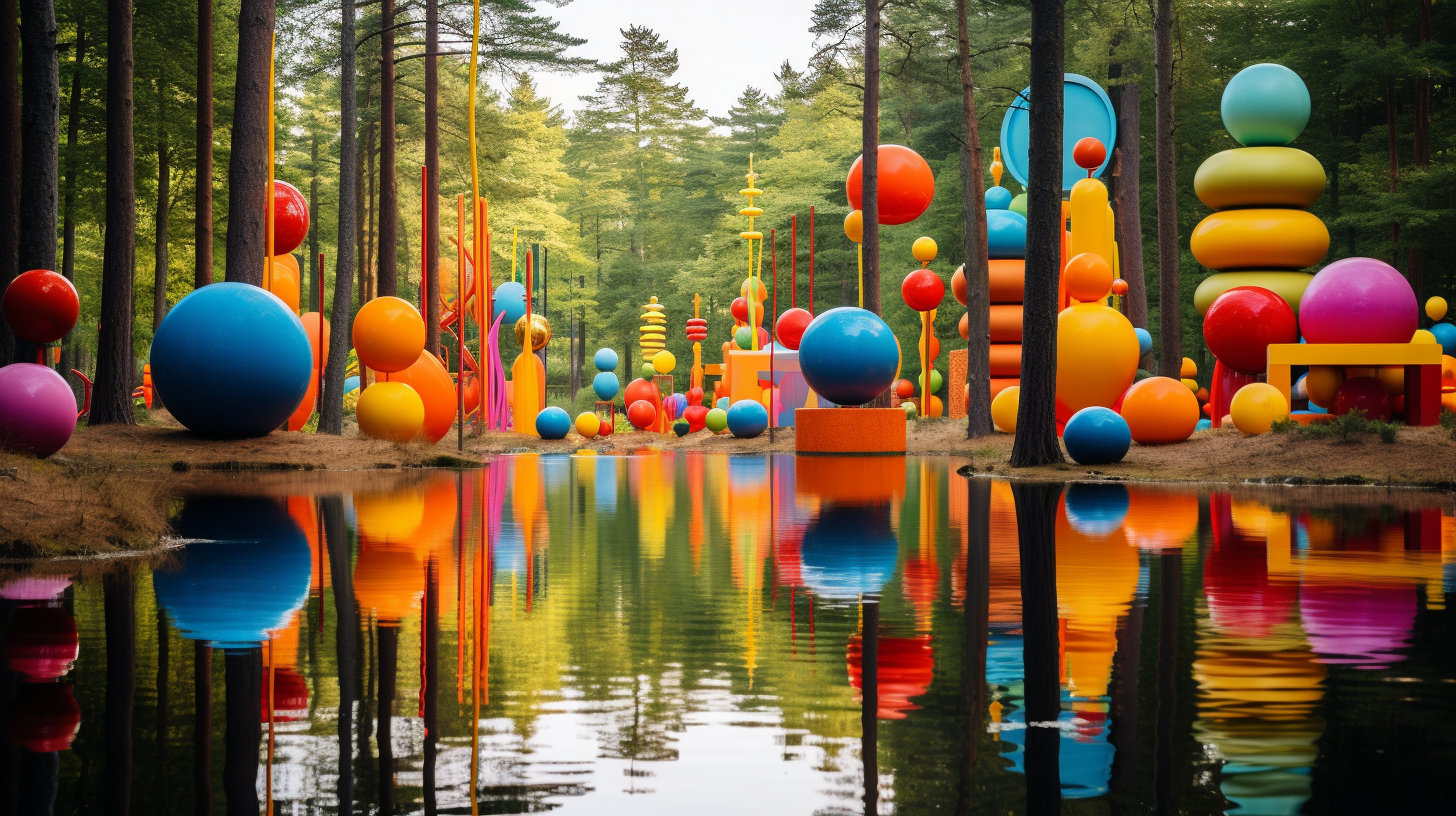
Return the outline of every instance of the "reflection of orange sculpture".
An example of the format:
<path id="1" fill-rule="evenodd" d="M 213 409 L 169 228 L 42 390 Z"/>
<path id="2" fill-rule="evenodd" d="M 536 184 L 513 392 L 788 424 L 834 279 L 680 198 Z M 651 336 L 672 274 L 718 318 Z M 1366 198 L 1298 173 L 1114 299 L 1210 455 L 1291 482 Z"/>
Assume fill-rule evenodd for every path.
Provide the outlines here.
<path id="1" fill-rule="evenodd" d="M 273 703 L 274 720 L 280 722 L 297 721 L 307 717 L 308 701 L 308 687 L 297 669 L 298 646 L 301 624 L 301 612 L 295 611 L 286 627 L 271 635 L 265 656 L 270 661 L 274 672 Z M 261 722 L 267 723 L 269 703 L 268 676 L 266 671 L 262 677 L 261 704 Z"/>
<path id="2" fill-rule="evenodd" d="M 920 709 L 910 699 L 924 695 L 933 680 L 934 654 L 929 634 L 912 637 L 890 637 L 881 635 L 878 639 L 878 660 L 877 664 L 878 694 L 877 718 L 881 719 L 898 720 L 905 719 L 909 711 Z M 850 684 L 856 692 L 856 700 L 860 699 L 863 686 L 862 672 L 863 650 L 861 634 L 850 637 L 847 649 L 847 659 Z"/>
<path id="3" fill-rule="evenodd" d="M 852 456 L 811 456 L 796 459 L 795 489 L 797 494 L 816 497 L 824 501 L 846 504 L 879 502 L 894 499 L 903 494 L 905 489 L 906 466 L 904 457 Z"/>
<path id="4" fill-rule="evenodd" d="M 1144 485 L 1128 485 L 1129 505 L 1122 527 L 1128 542 L 1143 550 L 1157 550 L 1181 547 L 1196 536 L 1199 517 L 1199 502 L 1196 492 L 1181 488 Z"/>
<path id="5" fill-rule="evenodd" d="M 1139 570 L 1137 550 L 1129 545 L 1121 527 L 1105 536 L 1087 536 L 1075 530 L 1068 521 L 1064 501 L 1058 512 L 1056 528 L 1056 562 L 1058 613 L 1063 622 L 1064 679 L 1073 697 L 1104 697 L 1107 693 L 1113 656 L 1116 650 L 1116 632 L 1119 618 L 1125 615 L 1136 592 Z"/>
<path id="6" fill-rule="evenodd" d="M 1295 602 L 1295 585 L 1270 580 L 1266 541 L 1271 527 L 1280 521 L 1262 504 L 1233 502 L 1228 494 L 1215 494 L 1209 496 L 1214 545 L 1206 557 L 1204 569 L 1204 587 L 1213 624 L 1224 634 L 1258 638 L 1289 619 Z"/>
<path id="7" fill-rule="evenodd" d="M 917 551 L 906 563 L 902 584 L 902 590 L 915 609 L 917 633 L 930 633 L 933 609 L 938 596 L 940 571 L 936 556 L 935 530 L 939 519 L 937 498 L 940 486 L 932 475 L 928 462 L 922 460 L 920 466 L 918 508 L 918 531 L 919 545 Z"/>

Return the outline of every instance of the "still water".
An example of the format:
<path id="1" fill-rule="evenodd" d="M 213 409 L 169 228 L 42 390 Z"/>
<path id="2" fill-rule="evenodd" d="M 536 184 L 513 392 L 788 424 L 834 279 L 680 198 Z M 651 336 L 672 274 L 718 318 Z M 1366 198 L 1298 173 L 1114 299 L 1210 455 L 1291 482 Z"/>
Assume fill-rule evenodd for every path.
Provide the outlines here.
<path id="1" fill-rule="evenodd" d="M 171 502 L 174 529 L 187 543 L 152 562 L 0 568 L 4 674 L 0 687 L 0 813 L 278 813 L 886 814 L 1129 813 L 1245 814 L 1449 812 L 1456 671 L 1449 593 L 1456 591 L 1456 530 L 1448 497 L 1410 492 L 1281 488 L 1226 491 L 1115 484 L 1034 485 L 960 476 L 951 458 L 803 459 L 658 452 L 632 456 L 510 456 L 465 473 L 430 471 L 228 478 L 189 488 Z"/>

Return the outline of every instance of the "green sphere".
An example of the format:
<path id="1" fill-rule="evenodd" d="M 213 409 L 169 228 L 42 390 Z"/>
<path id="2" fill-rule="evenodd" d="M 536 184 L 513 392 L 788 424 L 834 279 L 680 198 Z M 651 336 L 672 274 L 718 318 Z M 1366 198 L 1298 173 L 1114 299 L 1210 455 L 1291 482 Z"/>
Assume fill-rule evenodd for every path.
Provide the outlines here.
<path id="1" fill-rule="evenodd" d="M 714 433 L 720 433 L 727 428 L 727 412 L 720 408 L 713 408 L 706 414 L 705 423 L 706 428 Z"/>
<path id="2" fill-rule="evenodd" d="M 752 330 L 747 326 L 741 326 L 736 330 L 734 338 L 738 349 L 747 350 L 751 349 L 753 338 Z"/>
<path id="3" fill-rule="evenodd" d="M 640 368 L 642 378 L 650 380 L 656 375 L 655 367 L 649 362 L 644 362 Z"/>
<path id="4" fill-rule="evenodd" d="M 912 402 L 907 401 L 900 404 L 903 409 L 904 409 L 907 419 L 913 419 L 917 414 L 917 410 L 915 404 Z"/>
<path id="5" fill-rule="evenodd" d="M 1300 77 L 1288 67 L 1270 63 L 1261 63 L 1244 68 L 1230 80 L 1222 96 L 1221 113 L 1223 124 L 1234 139 L 1245 146 L 1285 146 L 1294 141 L 1302 132 L 1309 120 L 1311 105 L 1310 92 Z"/>
<path id="6" fill-rule="evenodd" d="M 1009 210 L 1021 214 L 1024 218 L 1027 213 L 1027 196 L 1024 192 L 1013 197 L 1009 206 Z"/>
<path id="7" fill-rule="evenodd" d="M 941 390 L 944 382 L 942 374 L 937 369 L 931 369 L 930 374 L 930 389 L 932 394 L 937 393 Z"/>

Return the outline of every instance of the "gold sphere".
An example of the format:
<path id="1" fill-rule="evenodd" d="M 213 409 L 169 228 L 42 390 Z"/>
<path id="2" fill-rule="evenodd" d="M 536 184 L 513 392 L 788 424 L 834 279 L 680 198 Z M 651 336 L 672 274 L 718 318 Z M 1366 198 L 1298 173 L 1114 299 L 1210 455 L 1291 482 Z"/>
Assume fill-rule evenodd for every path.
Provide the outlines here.
<path id="1" fill-rule="evenodd" d="M 551 339 L 552 333 L 549 321 L 543 316 L 533 312 L 530 316 L 532 341 L 531 346 L 532 351 L 538 351 L 544 348 Z M 524 346 L 524 338 L 527 318 L 525 314 L 515 323 L 514 334 L 518 345 Z"/>

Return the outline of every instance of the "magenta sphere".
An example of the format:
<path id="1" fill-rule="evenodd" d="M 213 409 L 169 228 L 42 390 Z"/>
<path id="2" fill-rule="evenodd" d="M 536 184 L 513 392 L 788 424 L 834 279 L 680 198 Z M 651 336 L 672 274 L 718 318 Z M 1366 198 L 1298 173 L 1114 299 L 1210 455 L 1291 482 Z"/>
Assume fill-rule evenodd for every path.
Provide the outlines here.
<path id="1" fill-rule="evenodd" d="M 1402 274 L 1386 263 L 1372 258 L 1355 257 L 1334 262 L 1317 273 L 1307 287 L 1299 308 L 1300 327 L 1307 343 L 1409 343 L 1419 324 L 1419 308 L 1413 290 Z"/>
<path id="2" fill-rule="evenodd" d="M 75 397 L 70 387 L 60 375 L 48 367 L 29 363 L 16 363 L 0 369 L 0 447 L 8 451 L 30 453 L 40 458 L 46 458 L 61 449 L 74 433 L 77 419 L 77 407 Z"/>

